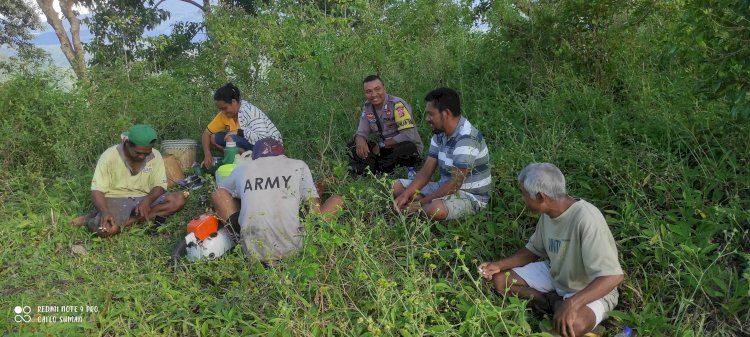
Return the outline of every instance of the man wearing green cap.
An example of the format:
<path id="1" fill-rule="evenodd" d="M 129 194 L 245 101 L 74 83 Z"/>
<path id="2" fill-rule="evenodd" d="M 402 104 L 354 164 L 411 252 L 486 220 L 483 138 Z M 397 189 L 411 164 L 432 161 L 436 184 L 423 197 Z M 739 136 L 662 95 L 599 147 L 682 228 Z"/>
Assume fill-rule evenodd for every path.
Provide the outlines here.
<path id="1" fill-rule="evenodd" d="M 89 214 L 75 218 L 69 222 L 77 226 L 85 226 L 93 232 L 101 236 L 106 237 L 119 233 L 124 226 L 143 220 L 151 220 L 157 217 L 165 217 L 178 211 L 184 206 L 186 199 L 182 193 L 166 193 L 167 183 L 164 163 L 159 151 L 153 149 L 157 139 L 157 132 L 149 125 L 137 124 L 121 135 L 122 142 L 107 149 L 99 158 L 91 184 L 91 198 L 96 210 Z"/>

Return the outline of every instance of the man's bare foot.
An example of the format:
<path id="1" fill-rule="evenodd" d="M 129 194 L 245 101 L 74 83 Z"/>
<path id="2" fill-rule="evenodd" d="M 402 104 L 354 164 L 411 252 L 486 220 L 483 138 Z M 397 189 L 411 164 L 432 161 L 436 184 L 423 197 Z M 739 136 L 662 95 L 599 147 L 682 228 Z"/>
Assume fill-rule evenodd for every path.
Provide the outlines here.
<path id="1" fill-rule="evenodd" d="M 122 227 L 131 225 L 139 222 L 146 219 L 139 217 L 133 216 L 131 215 L 126 222 Z"/>
<path id="2" fill-rule="evenodd" d="M 69 224 L 75 226 L 81 226 L 85 225 L 85 223 L 87 216 L 83 215 L 85 216 L 81 216 L 71 219 L 69 222 Z"/>
<path id="3" fill-rule="evenodd" d="M 548 314 L 554 314 L 559 308 L 563 303 L 563 298 L 561 297 L 554 290 L 547 293 L 545 293 L 540 297 L 531 299 L 530 305 L 540 311 L 544 312 Z"/>

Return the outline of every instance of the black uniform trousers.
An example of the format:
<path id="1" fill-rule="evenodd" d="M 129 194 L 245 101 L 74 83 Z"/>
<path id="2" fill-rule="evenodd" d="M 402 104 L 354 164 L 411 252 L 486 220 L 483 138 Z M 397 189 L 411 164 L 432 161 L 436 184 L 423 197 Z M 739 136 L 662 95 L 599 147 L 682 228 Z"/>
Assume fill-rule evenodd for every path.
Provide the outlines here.
<path id="1" fill-rule="evenodd" d="M 406 141 L 395 144 L 392 148 L 380 148 L 380 153 L 376 156 L 371 150 L 378 145 L 374 142 L 369 140 L 367 142 L 370 152 L 365 159 L 358 157 L 356 151 L 356 143 L 353 139 L 347 145 L 350 151 L 349 155 L 350 159 L 349 164 L 351 170 L 356 174 L 361 175 L 366 173 L 368 168 L 374 173 L 392 173 L 396 166 L 414 167 L 421 162 L 421 157 L 416 146 L 413 142 Z"/>

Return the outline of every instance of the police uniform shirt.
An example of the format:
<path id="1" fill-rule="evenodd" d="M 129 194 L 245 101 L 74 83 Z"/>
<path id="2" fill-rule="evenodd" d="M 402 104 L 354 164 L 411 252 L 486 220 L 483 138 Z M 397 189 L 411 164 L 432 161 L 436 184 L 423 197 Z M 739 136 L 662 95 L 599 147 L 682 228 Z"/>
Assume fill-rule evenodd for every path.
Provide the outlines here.
<path id="1" fill-rule="evenodd" d="M 422 153 L 423 145 L 414 123 L 411 106 L 404 100 L 396 96 L 386 95 L 385 101 L 382 108 L 378 112 L 371 103 L 365 102 L 363 108 L 357 130 L 357 135 L 361 136 L 367 139 L 371 133 L 379 133 L 376 117 L 382 128 L 382 134 L 379 135 L 383 140 L 391 138 L 398 143 L 406 141 L 410 141 L 415 144 L 420 154 Z"/>

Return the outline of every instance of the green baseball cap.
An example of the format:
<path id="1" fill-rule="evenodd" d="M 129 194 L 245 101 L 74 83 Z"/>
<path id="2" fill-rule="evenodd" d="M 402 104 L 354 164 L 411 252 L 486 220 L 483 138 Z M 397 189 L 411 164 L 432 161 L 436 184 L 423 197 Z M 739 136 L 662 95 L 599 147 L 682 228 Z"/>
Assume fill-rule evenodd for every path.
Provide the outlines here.
<path id="1" fill-rule="evenodd" d="M 149 147 L 153 147 L 157 139 L 157 133 L 151 126 L 143 124 L 137 124 L 132 126 L 129 130 L 123 133 L 127 138 L 130 142 L 138 146 Z"/>

